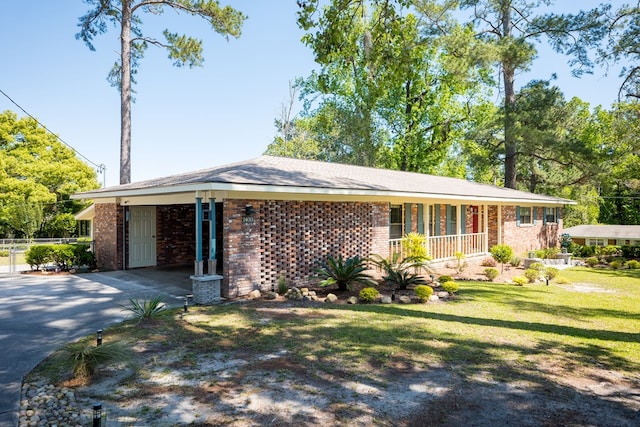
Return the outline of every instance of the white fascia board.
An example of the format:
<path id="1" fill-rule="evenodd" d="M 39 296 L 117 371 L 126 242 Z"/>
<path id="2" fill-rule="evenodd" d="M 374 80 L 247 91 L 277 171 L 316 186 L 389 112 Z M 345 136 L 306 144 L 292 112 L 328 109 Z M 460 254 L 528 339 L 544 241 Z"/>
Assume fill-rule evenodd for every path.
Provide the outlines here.
<path id="1" fill-rule="evenodd" d="M 449 194 L 442 194 L 407 192 L 398 192 L 375 190 L 351 189 L 340 189 L 313 187 L 304 187 L 246 184 L 222 183 L 201 183 L 127 190 L 118 190 L 103 192 L 89 192 L 72 195 L 72 199 L 95 199 L 102 198 L 148 196 L 191 192 L 224 191 L 241 193 L 288 194 L 294 195 L 299 194 L 320 196 L 325 195 L 353 197 L 365 197 L 377 200 L 395 199 L 412 200 L 433 200 L 488 203 L 503 204 L 524 204 L 533 206 L 548 205 L 558 205 L 577 204 L 573 201 L 561 199 L 551 200 L 538 200 L 526 198 L 502 198 L 479 196 L 465 196 Z"/>

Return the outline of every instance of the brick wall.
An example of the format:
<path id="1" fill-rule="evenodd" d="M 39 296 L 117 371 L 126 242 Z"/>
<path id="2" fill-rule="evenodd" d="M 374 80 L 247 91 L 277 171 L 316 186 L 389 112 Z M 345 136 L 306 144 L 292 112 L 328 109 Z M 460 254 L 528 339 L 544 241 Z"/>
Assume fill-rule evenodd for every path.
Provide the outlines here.
<path id="1" fill-rule="evenodd" d="M 94 232 L 94 249 L 98 268 L 104 270 L 115 270 L 122 269 L 122 252 L 123 248 L 122 229 L 122 210 L 119 205 L 113 203 L 111 204 L 95 204 Z"/>
<path id="2" fill-rule="evenodd" d="M 503 243 L 512 247 L 515 254 L 521 256 L 526 255 L 527 251 L 559 246 L 559 236 L 562 232 L 562 222 L 545 224 L 542 218 L 543 214 L 543 208 L 538 207 L 534 208 L 536 221 L 535 224 L 527 224 L 518 226 L 516 219 L 516 206 L 505 206 L 502 213 L 503 227 Z"/>
<path id="3" fill-rule="evenodd" d="M 288 284 L 298 286 L 307 284 L 317 266 L 316 261 L 326 259 L 327 255 L 350 257 L 355 255 L 368 256 L 373 253 L 386 255 L 388 251 L 389 215 L 388 204 L 380 203 L 231 200 L 225 200 L 223 209 L 224 243 L 224 269 L 223 296 L 231 298 L 246 294 L 254 289 L 270 290 L 272 286 L 276 286 L 279 276 L 283 275 Z M 256 212 L 251 223 L 244 223 L 243 218 L 245 205 L 252 205 Z"/>
<path id="4" fill-rule="evenodd" d="M 184 265 L 192 265 L 195 260 L 195 204 L 186 204 L 180 205 L 158 206 L 156 212 L 156 233 L 158 237 L 156 246 L 157 254 L 157 266 Z M 203 253 L 206 260 L 208 252 L 208 225 L 204 222 Z"/>

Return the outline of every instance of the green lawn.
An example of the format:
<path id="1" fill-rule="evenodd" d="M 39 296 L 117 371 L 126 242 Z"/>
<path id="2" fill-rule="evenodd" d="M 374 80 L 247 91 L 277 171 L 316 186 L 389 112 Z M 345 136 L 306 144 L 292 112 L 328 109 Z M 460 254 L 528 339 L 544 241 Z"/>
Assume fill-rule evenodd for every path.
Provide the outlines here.
<path id="1" fill-rule="evenodd" d="M 461 282 L 458 298 L 447 302 L 412 305 L 395 304 L 292 306 L 282 302 L 266 302 L 191 308 L 189 313 L 147 323 L 127 322 L 105 331 L 105 339 L 146 345 L 154 350 L 139 356 L 137 376 L 144 379 L 150 375 L 149 370 L 163 365 L 162 358 L 172 354 L 164 369 L 197 365 L 200 356 L 215 353 L 230 359 L 285 354 L 287 360 L 282 373 L 313 366 L 314 377 L 350 378 L 362 382 L 373 382 L 384 388 L 391 385 L 399 375 L 437 368 L 445 368 L 470 381 L 481 376 L 489 381 L 519 382 L 534 390 L 556 390 L 566 385 L 565 377 L 598 379 L 593 370 L 610 370 L 638 382 L 640 361 L 640 270 L 601 270 L 576 268 L 561 272 L 571 283 L 561 284 L 516 286 L 484 282 Z M 55 357 L 40 366 L 39 370 L 60 377 L 59 365 Z M 549 391 L 550 399 L 560 399 Z"/>

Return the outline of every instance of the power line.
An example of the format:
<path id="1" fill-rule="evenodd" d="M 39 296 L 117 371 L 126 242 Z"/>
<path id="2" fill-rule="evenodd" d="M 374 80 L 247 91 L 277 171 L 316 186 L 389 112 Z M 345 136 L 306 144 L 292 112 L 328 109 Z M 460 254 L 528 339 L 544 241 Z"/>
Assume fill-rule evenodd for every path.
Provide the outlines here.
<path id="1" fill-rule="evenodd" d="M 0 93 L 3 95 L 12 103 L 28 116 L 34 120 L 39 125 L 43 128 L 63 144 L 70 149 L 77 155 L 98 169 L 98 173 L 105 173 L 106 167 L 103 163 L 99 165 L 95 163 L 82 154 L 77 150 L 65 141 L 59 136 L 53 132 L 36 118 L 28 112 L 1 89 L 0 88 Z"/>

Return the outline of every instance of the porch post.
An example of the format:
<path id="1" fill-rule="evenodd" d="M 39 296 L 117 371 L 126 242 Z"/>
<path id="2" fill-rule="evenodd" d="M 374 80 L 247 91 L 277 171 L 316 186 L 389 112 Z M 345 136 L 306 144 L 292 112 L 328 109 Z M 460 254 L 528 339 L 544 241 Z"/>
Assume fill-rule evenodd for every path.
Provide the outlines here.
<path id="1" fill-rule="evenodd" d="M 196 198 L 195 221 L 195 226 L 196 254 L 196 258 L 194 264 L 194 276 L 203 276 L 203 266 L 202 249 L 203 245 L 202 236 L 202 216 L 203 212 L 202 203 L 202 198 L 197 196 Z"/>
<path id="2" fill-rule="evenodd" d="M 462 226 L 461 228 L 462 222 L 462 205 L 458 204 L 456 210 L 456 251 L 458 252 L 462 252 L 462 232 L 461 234 Z"/>
<path id="3" fill-rule="evenodd" d="M 483 205 L 484 210 L 483 217 L 483 223 L 484 239 L 483 250 L 486 254 L 487 253 L 489 252 L 488 233 L 489 228 L 488 227 L 488 204 L 484 204 L 486 205 Z"/>
<path id="4" fill-rule="evenodd" d="M 209 246 L 208 269 L 208 274 L 217 274 L 216 244 L 216 221 L 215 202 L 215 198 L 209 198 L 209 212 L 210 216 L 209 221 L 209 230 L 210 242 Z"/>
<path id="5" fill-rule="evenodd" d="M 498 236 L 497 235 L 498 240 L 498 244 L 502 244 L 502 207 L 501 205 L 497 205 L 497 222 L 498 222 L 497 226 L 497 230 Z"/>

